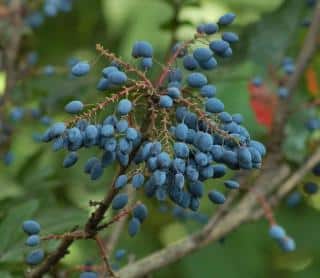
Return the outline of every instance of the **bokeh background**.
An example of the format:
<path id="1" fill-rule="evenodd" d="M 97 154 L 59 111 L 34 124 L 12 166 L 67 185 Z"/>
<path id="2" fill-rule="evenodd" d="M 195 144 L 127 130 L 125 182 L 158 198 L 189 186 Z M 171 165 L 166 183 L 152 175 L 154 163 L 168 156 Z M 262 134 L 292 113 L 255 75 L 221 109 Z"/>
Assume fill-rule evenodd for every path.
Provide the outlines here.
<path id="1" fill-rule="evenodd" d="M 24 39 L 24 53 L 34 50 L 39 54 L 39 63 L 34 75 L 21 81 L 12 95 L 16 106 L 27 108 L 39 108 L 43 114 L 55 120 L 66 120 L 69 116 L 62 112 L 64 105 L 71 99 L 78 98 L 87 103 L 94 103 L 103 97 L 95 88 L 101 69 L 109 63 L 98 56 L 94 44 L 99 43 L 131 62 L 130 51 L 134 40 L 148 40 L 153 44 L 156 58 L 161 61 L 166 54 L 172 38 L 173 0 L 75 0 L 72 12 L 45 19 L 45 23 Z M 14 131 L 10 148 L 14 160 L 9 166 L 0 163 L 0 278 L 22 277 L 24 268 L 23 257 L 27 250 L 24 246 L 25 236 L 21 229 L 22 220 L 34 217 L 42 224 L 44 234 L 65 232 L 84 222 L 90 213 L 88 200 L 98 200 L 102 197 L 114 171 L 111 167 L 98 182 L 93 182 L 83 173 L 82 166 L 93 150 L 81 151 L 81 158 L 75 167 L 66 170 L 62 168 L 63 153 L 53 153 L 49 145 L 37 142 L 38 135 L 46 129 L 43 123 L 28 118 L 14 124 Z M 268 72 L 269 65 L 277 67 L 285 56 L 297 56 L 307 30 L 301 27 L 301 22 L 311 14 L 302 0 L 200 0 L 191 2 L 183 7 L 180 14 L 181 26 L 177 28 L 176 38 L 183 39 L 192 36 L 196 25 L 206 21 L 216 21 L 223 13 L 231 11 L 237 14 L 237 18 L 230 30 L 237 32 L 241 40 L 234 49 L 234 56 L 215 72 L 210 74 L 210 80 L 218 87 L 218 94 L 225 104 L 227 112 L 244 114 L 245 123 L 253 137 L 266 141 L 268 137 L 268 130 L 258 122 L 250 104 L 250 96 L 247 86 L 252 78 L 259 76 L 276 91 L 276 87 L 271 81 Z M 320 196 L 309 197 L 305 195 L 299 187 L 301 202 L 292 208 L 285 199 L 275 213 L 277 219 L 296 240 L 298 250 L 289 254 L 283 253 L 268 236 L 268 223 L 264 220 L 246 224 L 226 237 L 179 261 L 151 275 L 156 278 L 173 277 L 193 278 L 198 277 L 263 277 L 312 278 L 320 277 L 320 242 L 319 237 L 320 223 L 319 218 Z M 201 203 L 201 215 L 178 215 L 172 212 L 172 207 L 147 200 L 141 193 L 137 196 L 148 205 L 150 216 L 142 227 L 141 232 L 132 240 L 124 230 L 117 248 L 125 248 L 136 260 L 200 228 L 215 208 L 208 200 Z M 288 135 L 283 148 L 287 158 L 292 164 L 301 164 L 307 153 L 310 136 L 304 125 L 306 119 L 316 112 L 311 109 L 301 109 L 292 118 L 287 128 Z M 63 261 L 63 268 L 69 268 L 90 261 L 94 263 L 100 262 L 94 241 L 79 241 L 71 247 L 70 254 Z M 75 80 L 69 77 L 67 64 L 71 56 L 94 63 L 93 70 L 88 76 Z M 298 89 L 295 104 L 306 101 L 311 96 L 304 78 Z M 54 65 L 57 73 L 52 76 L 42 75 L 42 68 L 48 65 Z M 320 74 L 319 54 L 312 63 L 315 74 Z M 0 72 L 0 92 L 3 91 L 5 73 Z M 46 245 L 47 250 L 53 250 L 57 243 L 53 242 Z M 117 264 L 121 267 L 127 263 L 127 258 Z M 317 181 L 311 175 L 305 179 Z M 220 179 L 214 186 L 222 186 Z"/>

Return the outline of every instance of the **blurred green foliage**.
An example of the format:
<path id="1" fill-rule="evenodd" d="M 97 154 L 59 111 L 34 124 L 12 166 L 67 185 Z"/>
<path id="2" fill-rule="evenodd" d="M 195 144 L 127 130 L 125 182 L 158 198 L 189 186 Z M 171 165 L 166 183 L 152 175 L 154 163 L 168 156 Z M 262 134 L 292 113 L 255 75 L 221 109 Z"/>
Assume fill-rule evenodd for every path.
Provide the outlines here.
<path id="1" fill-rule="evenodd" d="M 91 182 L 83 172 L 81 166 L 90 153 L 82 151 L 80 161 L 77 166 L 66 170 L 60 165 L 64 154 L 53 153 L 48 145 L 36 143 L 32 140 L 31 135 L 44 129 L 41 125 L 32 121 L 26 121 L 17 125 L 12 144 L 15 160 L 11 167 L 0 166 L 0 277 L 22 277 L 22 258 L 26 251 L 23 243 L 25 239 L 20 227 L 23 220 L 32 217 L 39 220 L 45 234 L 64 232 L 84 222 L 90 212 L 88 200 L 100 200 L 112 178 L 113 168 L 98 182 Z M 178 36 L 182 39 L 191 35 L 197 23 L 216 20 L 223 12 L 232 11 L 237 14 L 237 21 L 233 29 L 240 33 L 241 43 L 234 49 L 235 57 L 209 78 L 217 85 L 219 95 L 226 105 L 226 111 L 243 113 L 248 130 L 259 139 L 268 137 L 266 130 L 257 123 L 250 107 L 247 86 L 249 80 L 256 75 L 262 75 L 268 83 L 267 68 L 271 63 L 278 63 L 287 54 L 295 56 L 298 52 L 304 31 L 298 26 L 306 13 L 301 0 L 271 0 L 267 1 L 247 0 L 203 0 L 190 2 L 182 11 L 180 20 L 185 23 L 178 31 Z M 95 62 L 94 71 L 98 72 L 108 62 L 98 58 L 95 47 L 98 42 L 130 61 L 130 47 L 135 40 L 148 39 L 154 46 L 158 60 L 165 56 L 170 42 L 170 32 L 165 27 L 172 15 L 171 0 L 109 0 L 93 1 L 77 0 L 72 13 L 47 20 L 26 42 L 27 48 L 34 48 L 39 54 L 41 65 L 52 64 L 56 66 L 64 66 L 68 57 L 78 57 Z M 320 226 L 319 218 L 320 198 L 313 200 L 306 199 L 302 204 L 292 210 L 282 205 L 275 215 L 296 240 L 298 249 L 291 255 L 282 253 L 267 235 L 268 225 L 263 219 L 257 223 L 243 225 L 240 229 L 227 236 L 222 243 L 216 242 L 173 265 L 160 270 L 152 277 L 226 277 L 289 277 L 320 277 L 320 242 L 317 237 Z M 39 106 L 56 120 L 69 117 L 62 113 L 64 104 L 75 96 L 90 104 L 101 97 L 94 88 L 99 76 L 92 73 L 80 81 L 66 79 L 63 74 L 52 77 L 35 77 L 19 86 L 20 96 L 16 102 L 27 107 Z M 143 226 L 142 231 L 136 238 L 130 239 L 124 231 L 118 246 L 126 249 L 138 259 L 198 229 L 201 225 L 191 221 L 178 221 L 169 214 L 160 213 L 158 205 L 147 200 L 139 193 L 138 198 L 147 202 L 151 215 Z M 301 162 L 308 151 L 305 144 L 308 136 L 303 127 L 303 120 L 310 111 L 300 111 L 292 118 L 288 128 L 288 138 L 284 147 L 288 159 L 296 163 Z M 72 246 L 71 253 L 63 261 L 66 267 L 82 264 L 88 260 L 98 262 L 99 256 L 93 242 L 80 241 Z M 307 91 L 303 83 L 299 88 L 296 103 L 307 100 Z M 202 213 L 211 214 L 214 207 L 206 200 L 201 207 Z M 57 243 L 50 243 L 47 250 L 52 250 Z M 316 72 L 320 70 L 317 63 Z"/>

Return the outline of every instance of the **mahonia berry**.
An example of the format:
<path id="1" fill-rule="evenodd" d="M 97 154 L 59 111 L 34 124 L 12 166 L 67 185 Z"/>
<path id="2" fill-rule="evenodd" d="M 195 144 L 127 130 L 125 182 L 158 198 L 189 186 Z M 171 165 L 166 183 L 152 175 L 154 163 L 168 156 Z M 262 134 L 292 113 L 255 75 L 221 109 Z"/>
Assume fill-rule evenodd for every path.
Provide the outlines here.
<path id="1" fill-rule="evenodd" d="M 25 243 L 28 246 L 33 247 L 39 245 L 40 241 L 40 239 L 39 235 L 33 234 L 35 235 L 30 235 L 27 239 Z"/>
<path id="2" fill-rule="evenodd" d="M 90 64 L 84 61 L 80 62 L 77 63 L 77 64 L 73 66 L 71 71 L 73 75 L 78 77 L 86 75 L 90 70 Z"/>
<path id="3" fill-rule="evenodd" d="M 119 103 L 117 109 L 118 113 L 121 115 L 127 115 L 132 109 L 132 104 L 130 100 L 126 99 L 122 99 Z"/>
<path id="4" fill-rule="evenodd" d="M 218 23 L 220 25 L 227 25 L 231 24 L 234 20 L 236 16 L 235 14 L 231 13 L 227 13 L 225 14 L 219 18 Z"/>
<path id="5" fill-rule="evenodd" d="M 34 235 L 39 233 L 41 228 L 39 223 L 37 221 L 33 220 L 26 220 L 28 221 L 24 221 L 23 224 L 22 229 L 23 227 L 23 231 L 29 235 Z"/>
<path id="6" fill-rule="evenodd" d="M 140 222 L 138 218 L 134 217 L 130 219 L 128 226 L 128 232 L 131 237 L 133 237 L 139 232 L 141 223 Z"/>
<path id="7" fill-rule="evenodd" d="M 319 188 L 318 184 L 317 184 L 313 182 L 307 182 L 303 185 L 303 189 L 305 193 L 310 194 L 310 195 L 315 194 L 317 193 Z"/>
<path id="8" fill-rule="evenodd" d="M 132 50 L 132 56 L 136 58 L 140 57 L 147 58 L 151 58 L 153 55 L 153 49 L 150 43 L 145 41 L 139 41 L 135 43 Z"/>
<path id="9" fill-rule="evenodd" d="M 148 210 L 146 206 L 143 204 L 139 204 L 135 206 L 132 212 L 134 217 L 138 219 L 139 219 L 140 223 L 144 222 L 144 221 L 146 218 L 148 214 Z"/>
<path id="10" fill-rule="evenodd" d="M 39 264 L 44 258 L 44 251 L 41 249 L 37 249 L 29 252 L 25 259 L 26 263 L 32 266 Z"/>
<path id="11" fill-rule="evenodd" d="M 115 253 L 115 258 L 116 260 L 120 260 L 124 258 L 127 253 L 128 252 L 124 249 L 117 249 Z"/>
<path id="12" fill-rule="evenodd" d="M 72 101 L 68 103 L 65 107 L 65 111 L 71 114 L 76 114 L 82 111 L 84 107 L 83 103 L 81 101 L 75 100 L 76 101 Z"/>
<path id="13" fill-rule="evenodd" d="M 211 201 L 216 204 L 223 204 L 225 201 L 225 197 L 221 192 L 214 190 L 212 191 L 210 191 L 208 195 L 210 200 Z"/>
<path id="14" fill-rule="evenodd" d="M 121 194 L 117 194 L 114 198 L 112 202 L 112 207 L 114 210 L 118 210 L 121 209 L 127 205 L 128 201 L 128 194 L 124 193 L 119 193 Z"/>

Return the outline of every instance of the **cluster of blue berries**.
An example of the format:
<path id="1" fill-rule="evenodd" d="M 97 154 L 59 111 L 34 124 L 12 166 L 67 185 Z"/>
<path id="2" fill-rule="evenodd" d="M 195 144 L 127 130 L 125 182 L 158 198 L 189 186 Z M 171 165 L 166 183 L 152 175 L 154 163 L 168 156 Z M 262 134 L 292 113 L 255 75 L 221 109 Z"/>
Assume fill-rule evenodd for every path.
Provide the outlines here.
<path id="1" fill-rule="evenodd" d="M 294 240 L 290 237 L 286 235 L 286 232 L 283 227 L 275 224 L 271 226 L 269 230 L 269 234 L 272 239 L 276 240 L 282 250 L 286 252 L 291 252 L 295 250 L 296 249 L 296 245 Z"/>
<path id="2" fill-rule="evenodd" d="M 41 229 L 40 225 L 37 221 L 31 220 L 26 220 L 28 221 L 24 221 L 22 226 L 23 230 L 28 236 L 28 237 L 25 243 L 28 247 L 38 247 L 40 243 L 40 238 L 39 234 Z M 28 253 L 28 254 L 25 259 L 26 263 L 32 266 L 39 264 L 44 259 L 45 255 L 44 250 L 41 248 L 37 248 L 32 250 Z"/>
<path id="3" fill-rule="evenodd" d="M 130 155 L 136 146 L 140 145 L 141 137 L 140 132 L 135 128 L 131 127 L 125 117 L 131 110 L 133 105 L 129 99 L 122 99 L 117 106 L 117 113 L 121 118 L 119 119 L 114 115 L 106 117 L 101 124 L 93 124 L 86 120 L 82 119 L 77 122 L 74 127 L 67 128 L 65 124 L 61 122 L 55 123 L 47 130 L 43 136 L 42 140 L 46 142 L 53 141 L 52 147 L 54 151 L 65 149 L 69 151 L 63 162 L 63 166 L 66 168 L 73 166 L 78 160 L 78 156 L 77 151 L 82 148 L 97 147 L 103 150 L 102 158 L 92 157 L 86 162 L 84 168 L 85 173 L 89 174 L 92 180 L 96 180 L 102 176 L 105 167 L 117 160 L 123 166 L 128 166 Z M 72 101 L 65 106 L 66 111 L 73 114 L 78 113 L 83 109 L 84 105 L 79 101 Z"/>
<path id="4" fill-rule="evenodd" d="M 62 164 L 67 168 L 73 166 L 78 160 L 78 149 L 96 147 L 102 149 L 102 157 L 91 157 L 85 164 L 84 170 L 94 181 L 101 176 L 105 167 L 116 161 L 123 167 L 132 166 L 134 170 L 117 177 L 114 184 L 115 188 L 120 191 L 129 183 L 136 189 L 143 189 L 147 196 L 156 198 L 161 204 L 169 200 L 182 209 L 198 210 L 205 190 L 204 182 L 225 176 L 227 168 L 234 170 L 243 169 L 248 170 L 261 167 L 262 159 L 266 152 L 264 145 L 257 141 L 251 139 L 248 130 L 242 125 L 243 119 L 240 114 L 232 115 L 225 111 L 223 102 L 216 95 L 216 87 L 209 83 L 205 71 L 212 70 L 217 67 L 219 58 L 225 58 L 232 55 L 231 45 L 239 40 L 238 36 L 231 32 L 223 32 L 220 39 L 210 39 L 210 36 L 217 33 L 219 29 L 231 24 L 235 18 L 235 14 L 229 13 L 220 18 L 217 23 L 201 24 L 198 28 L 194 39 L 184 43 L 179 43 L 173 47 L 173 57 L 177 59 L 176 66 L 169 66 L 168 71 L 160 77 L 161 84 L 154 87 L 152 81 L 145 82 L 147 72 L 153 65 L 153 46 L 147 41 L 136 41 L 132 48 L 132 56 L 139 61 L 139 67 L 143 72 L 136 70 L 113 55 L 106 55 L 113 63 L 102 70 L 102 76 L 97 86 L 98 90 L 118 89 L 120 94 L 114 93 L 108 99 L 118 101 L 114 114 L 106 117 L 101 123 L 92 124 L 87 120 L 92 114 L 80 100 L 74 100 L 65 105 L 65 111 L 75 115 L 75 121 L 67 125 L 61 122 L 55 123 L 46 131 L 42 138 L 44 142 L 53 141 L 53 151 L 64 149 L 69 151 Z M 140 134 L 140 127 L 130 126 L 129 119 L 138 101 L 139 94 L 156 109 L 169 115 L 169 128 L 164 131 L 171 141 L 164 142 L 153 129 L 150 134 Z M 132 211 L 132 215 L 128 225 L 129 236 L 135 236 L 148 213 L 146 206 L 139 203 Z M 71 71 L 74 76 L 80 77 L 90 73 L 90 64 L 84 61 L 80 61 L 73 65 Z M 117 210 L 123 209 L 128 203 L 128 194 L 119 192 L 112 201 L 112 209 Z M 208 192 L 208 197 L 214 204 L 223 204 L 226 198 L 224 194 L 216 189 Z M 126 85 L 138 84 L 145 81 L 143 88 L 131 96 L 129 91 L 124 91 Z M 239 189 L 238 181 L 228 180 L 224 184 L 227 189 Z M 204 38 L 209 40 L 208 46 L 194 48 L 195 42 Z M 136 82 L 127 77 L 127 73 L 136 71 L 142 79 Z M 105 101 L 96 105 L 100 110 L 107 105 Z M 199 103 L 199 97 L 203 99 L 203 104 Z M 161 130 L 161 120 L 157 119 L 159 124 Z M 184 97 L 186 89 L 189 95 Z M 195 93 L 196 99 L 192 98 Z"/>
<path id="5" fill-rule="evenodd" d="M 36 28 L 42 25 L 46 16 L 49 17 L 54 17 L 60 12 L 66 13 L 71 11 L 72 10 L 73 0 L 44 0 L 43 3 L 42 9 L 33 11 L 27 16 L 26 20 L 26 24 L 32 28 Z"/>

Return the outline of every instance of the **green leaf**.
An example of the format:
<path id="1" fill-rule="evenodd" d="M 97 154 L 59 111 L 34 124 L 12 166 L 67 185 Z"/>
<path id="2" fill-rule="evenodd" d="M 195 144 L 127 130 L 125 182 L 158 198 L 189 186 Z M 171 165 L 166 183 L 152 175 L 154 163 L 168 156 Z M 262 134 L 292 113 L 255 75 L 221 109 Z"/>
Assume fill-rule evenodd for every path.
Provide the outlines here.
<path id="1" fill-rule="evenodd" d="M 287 50 L 292 44 L 292 40 L 296 37 L 298 29 L 300 31 L 300 24 L 305 5 L 304 1 L 297 0 L 285 1 L 284 3 L 277 12 L 272 12 L 265 15 L 259 23 L 254 25 L 243 32 L 249 37 L 248 42 L 244 42 L 247 49 L 249 43 L 248 58 L 254 60 L 258 65 L 262 65 L 265 69 L 268 64 L 278 64 L 285 55 L 288 55 Z"/>

